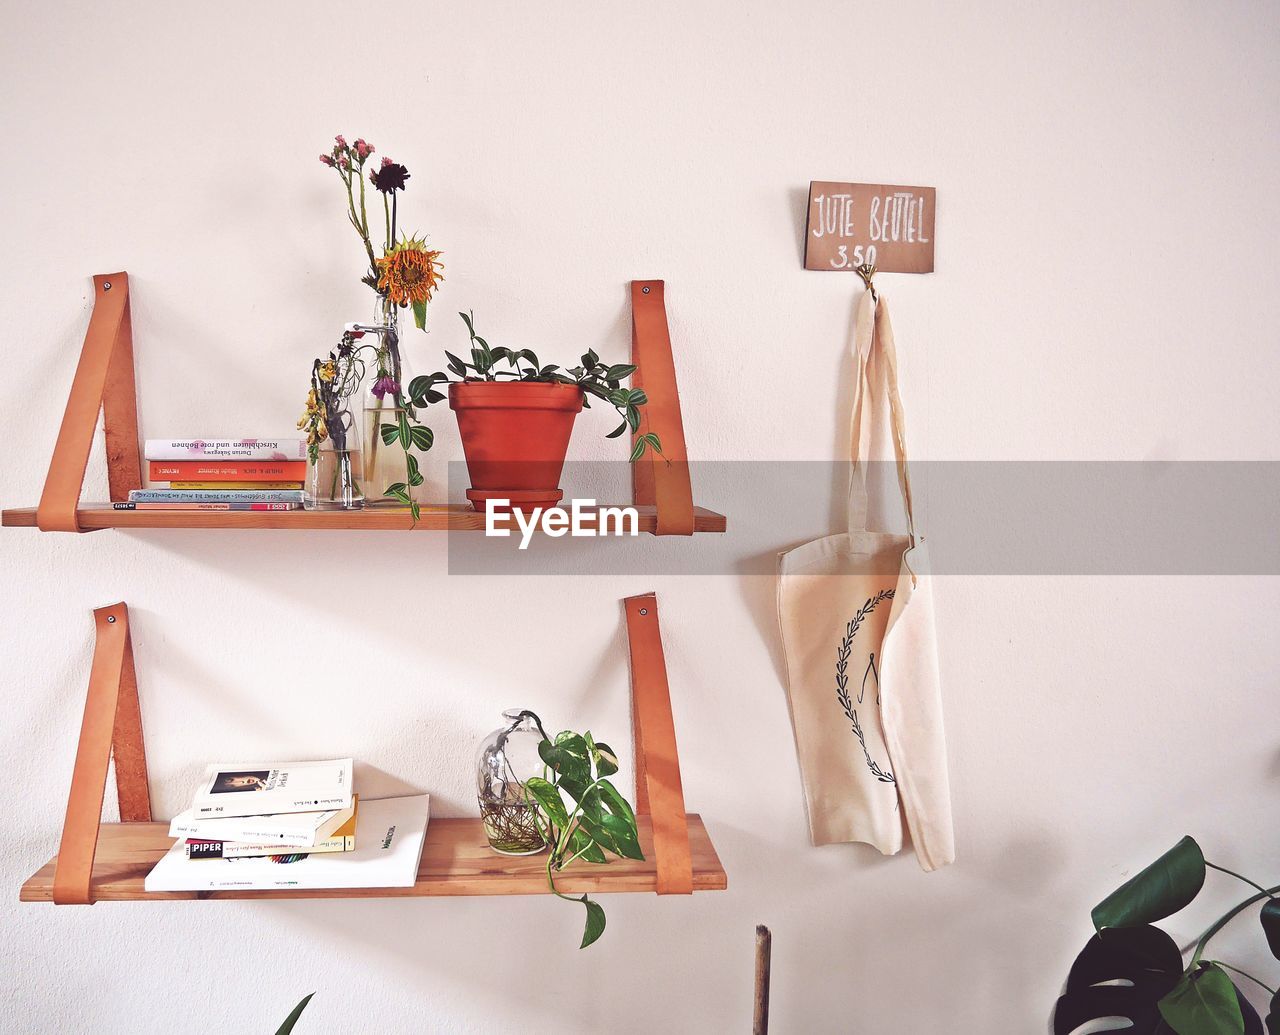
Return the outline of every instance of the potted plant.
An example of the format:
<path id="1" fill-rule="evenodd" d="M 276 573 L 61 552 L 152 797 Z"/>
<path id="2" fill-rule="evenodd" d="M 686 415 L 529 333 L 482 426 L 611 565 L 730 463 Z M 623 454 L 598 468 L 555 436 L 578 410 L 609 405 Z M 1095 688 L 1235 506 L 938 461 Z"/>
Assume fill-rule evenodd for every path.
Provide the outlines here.
<path id="1" fill-rule="evenodd" d="M 1258 985 L 1271 997 L 1265 1032 L 1280 1033 L 1280 994 L 1266 982 L 1232 965 L 1205 957 L 1208 944 L 1235 916 L 1260 902 L 1259 925 L 1272 955 L 1280 960 L 1280 887 L 1269 887 L 1206 860 L 1198 843 L 1189 835 L 1098 904 L 1091 914 L 1096 933 L 1076 958 L 1054 1012 L 1054 1035 L 1068 1035 L 1087 1024 L 1089 1032 L 1105 1030 L 1092 1026 L 1106 1019 L 1107 1031 L 1120 1030 L 1111 1023 L 1123 1017 L 1133 1035 L 1261 1035 L 1264 1023 L 1236 986 L 1233 974 Z M 1208 927 L 1194 945 L 1188 962 L 1178 942 L 1153 924 L 1177 912 L 1198 896 L 1210 868 L 1247 884 L 1253 892 Z"/>
<path id="2" fill-rule="evenodd" d="M 637 369 L 631 364 L 604 364 L 592 349 L 581 355 L 580 364 L 566 369 L 556 364 L 543 365 L 532 350 L 492 347 L 476 333 L 472 313 L 459 313 L 469 331 L 470 363 L 446 351 L 449 374 L 439 372 L 413 379 L 408 386 L 408 403 L 419 411 L 446 398 L 435 386 L 448 383 L 448 403 L 456 414 L 471 483 L 466 495 L 477 510 L 484 510 L 490 500 L 507 499 L 517 509 L 552 506 L 563 497 L 559 481 L 576 415 L 594 398 L 614 407 L 623 421 L 606 436 L 612 438 L 640 430 L 640 409 L 648 400 L 643 389 L 622 387 Z M 661 442 L 656 434 L 646 433 L 637 437 L 629 458 L 634 462 L 650 449 L 661 456 Z"/>

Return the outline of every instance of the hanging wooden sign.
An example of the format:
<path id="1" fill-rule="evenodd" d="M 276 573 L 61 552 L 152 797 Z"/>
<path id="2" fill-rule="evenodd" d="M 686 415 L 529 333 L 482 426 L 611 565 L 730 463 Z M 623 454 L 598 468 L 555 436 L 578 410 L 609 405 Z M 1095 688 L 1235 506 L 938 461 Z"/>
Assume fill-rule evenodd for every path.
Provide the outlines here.
<path id="1" fill-rule="evenodd" d="M 934 271 L 935 187 L 921 187 L 811 181 L 805 245 L 805 268 L 809 270 L 852 270 L 868 262 L 883 272 L 926 273 Z"/>

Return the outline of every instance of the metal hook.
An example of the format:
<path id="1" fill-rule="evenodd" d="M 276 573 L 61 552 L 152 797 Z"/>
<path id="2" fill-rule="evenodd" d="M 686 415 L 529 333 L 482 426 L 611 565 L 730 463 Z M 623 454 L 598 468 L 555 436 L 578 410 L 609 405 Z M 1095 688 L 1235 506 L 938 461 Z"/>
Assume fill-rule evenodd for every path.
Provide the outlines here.
<path id="1" fill-rule="evenodd" d="M 878 294 L 873 284 L 873 278 L 876 272 L 876 267 L 870 263 L 864 263 L 855 268 L 855 272 L 857 272 L 863 280 L 867 290 L 870 291 L 873 301 L 878 303 Z"/>

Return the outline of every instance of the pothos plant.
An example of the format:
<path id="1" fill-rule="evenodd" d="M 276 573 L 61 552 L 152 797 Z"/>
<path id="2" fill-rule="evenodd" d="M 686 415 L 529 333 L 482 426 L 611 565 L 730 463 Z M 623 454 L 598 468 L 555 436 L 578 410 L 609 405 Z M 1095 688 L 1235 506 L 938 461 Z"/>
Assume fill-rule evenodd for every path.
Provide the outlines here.
<path id="1" fill-rule="evenodd" d="M 1209 942 L 1237 915 L 1261 902 L 1260 925 L 1273 957 L 1280 957 L 1280 886 L 1268 888 L 1226 868 L 1206 861 L 1199 845 L 1189 835 L 1094 907 L 1091 916 L 1097 933 L 1076 958 L 1054 1012 L 1054 1035 L 1068 1035 L 1087 1023 L 1112 1018 L 1125 1018 L 1133 1035 L 1263 1035 L 1263 1021 L 1235 985 L 1231 973 L 1257 984 L 1271 996 L 1265 1030 L 1272 1035 L 1280 1035 L 1280 994 L 1257 977 L 1227 963 L 1205 958 Z M 1256 891 L 1213 922 L 1195 943 L 1188 961 L 1174 939 L 1153 924 L 1181 910 L 1199 894 L 1210 868 L 1244 882 Z"/>
<path id="2" fill-rule="evenodd" d="M 561 893 L 555 884 L 555 875 L 577 859 L 601 865 L 608 862 L 608 854 L 643 861 L 634 810 L 607 778 L 618 772 L 617 756 L 607 744 L 595 741 L 590 732 L 562 731 L 553 739 L 546 734 L 539 717 L 529 712 L 543 738 L 537 747 L 545 768 L 543 777 L 528 778 L 524 785 L 526 797 L 534 812 L 539 828 L 549 848 L 545 870 L 550 890 L 560 898 L 581 903 L 587 911 L 581 949 L 595 942 L 605 930 L 606 919 L 603 908 L 586 895 L 572 896 Z"/>
<path id="3" fill-rule="evenodd" d="M 409 387 L 408 402 L 421 410 L 446 398 L 435 386 L 451 383 L 510 381 L 516 382 L 559 383 L 578 387 L 583 393 L 583 407 L 589 408 L 593 397 L 613 407 L 622 419 L 621 423 L 605 437 L 612 438 L 639 431 L 641 420 L 640 408 L 648 402 L 647 394 L 641 388 L 627 388 L 622 385 L 637 370 L 633 364 L 605 364 L 592 348 L 580 357 L 580 364 L 566 369 L 556 364 L 543 364 L 532 350 L 490 345 L 475 332 L 473 312 L 459 313 L 468 330 L 471 361 L 466 361 L 446 350 L 447 365 L 452 376 L 442 371 L 412 379 Z M 651 431 L 637 436 L 630 455 L 631 462 L 640 459 L 648 449 L 662 456 L 660 437 Z"/>

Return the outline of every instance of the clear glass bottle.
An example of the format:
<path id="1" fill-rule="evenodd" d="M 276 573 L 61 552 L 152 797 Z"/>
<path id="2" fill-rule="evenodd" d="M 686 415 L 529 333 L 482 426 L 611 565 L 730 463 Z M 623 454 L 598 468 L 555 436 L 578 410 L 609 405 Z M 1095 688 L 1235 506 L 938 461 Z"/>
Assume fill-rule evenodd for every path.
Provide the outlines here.
<path id="1" fill-rule="evenodd" d="M 535 716 L 528 711 L 508 710 L 503 713 L 504 726 L 490 734 L 481 742 L 477 757 L 477 790 L 481 816 L 490 846 L 495 852 L 507 855 L 533 855 L 548 847 L 539 826 L 536 808 L 526 797 L 524 781 L 543 774 L 544 765 L 538 753 L 538 744 L 543 738 Z"/>
<path id="2" fill-rule="evenodd" d="M 399 483 L 407 486 L 411 498 L 418 500 L 418 489 L 410 484 L 409 463 L 401 442 L 393 439 L 388 445 L 383 436 L 383 427 L 397 428 L 404 414 L 403 395 L 412 377 L 401 352 L 399 332 L 400 307 L 379 296 L 374 316 L 374 326 L 381 328 L 376 345 L 376 359 L 366 363 L 365 383 L 361 387 L 363 410 L 364 471 L 367 479 L 367 498 L 369 503 L 403 506 L 403 502 L 386 493 L 387 486 Z"/>

